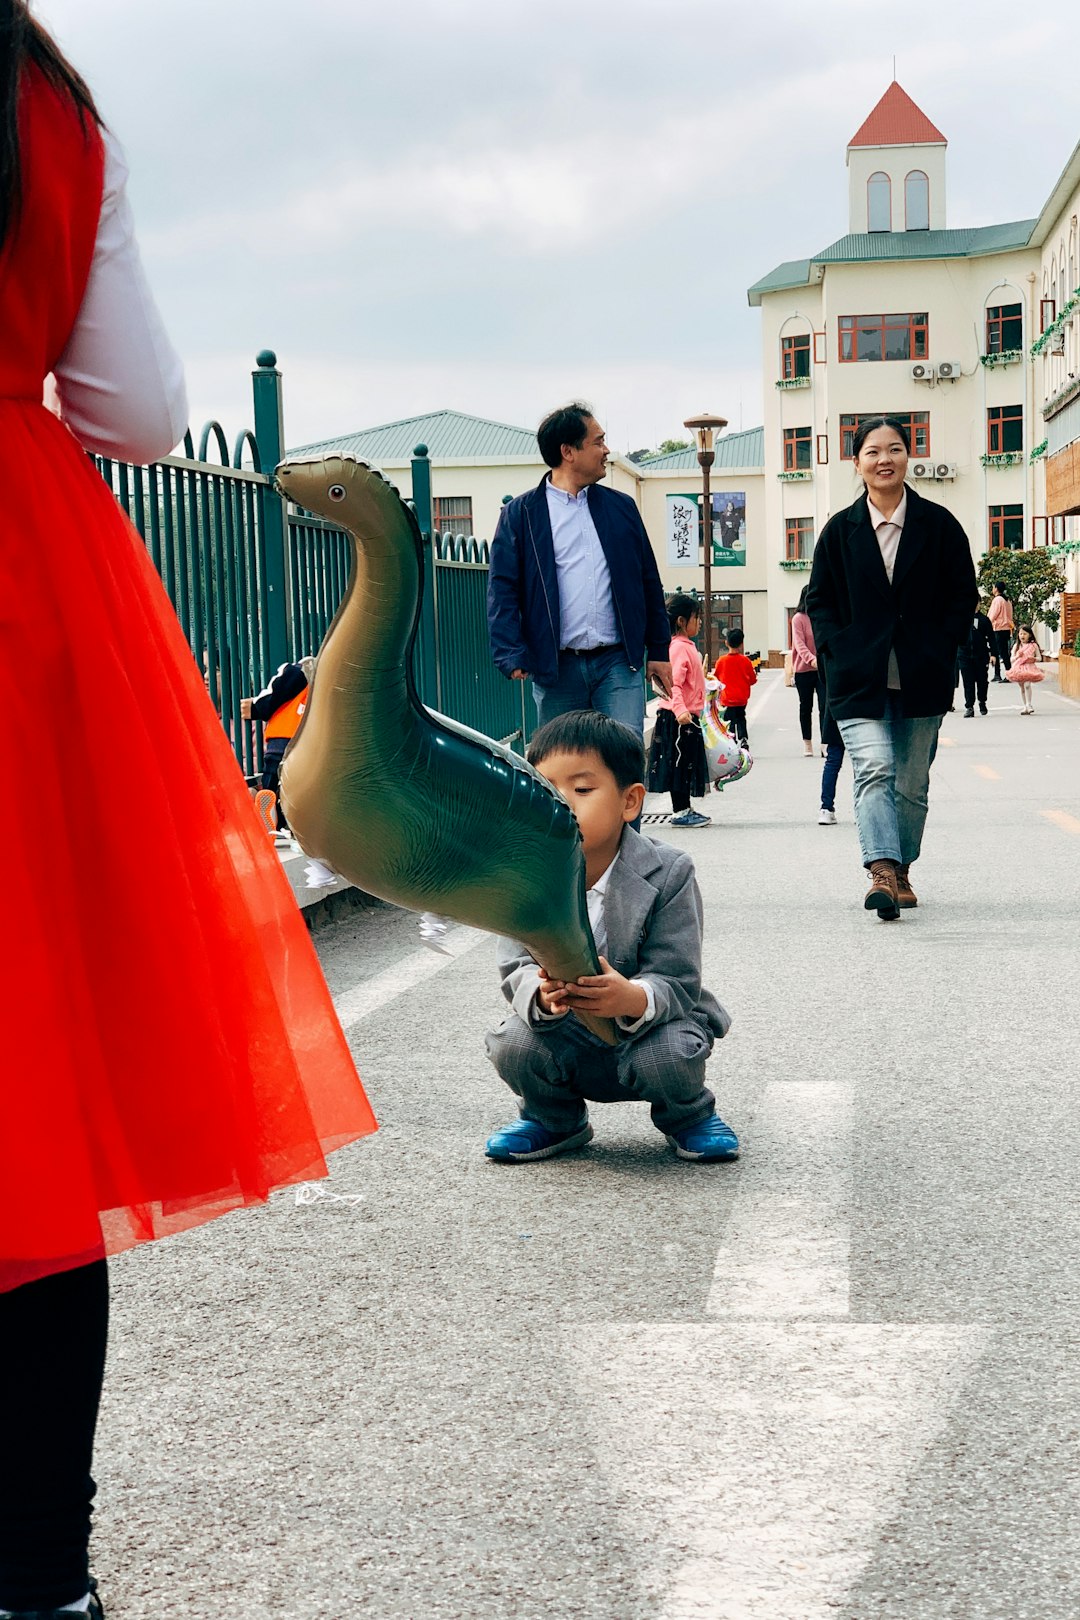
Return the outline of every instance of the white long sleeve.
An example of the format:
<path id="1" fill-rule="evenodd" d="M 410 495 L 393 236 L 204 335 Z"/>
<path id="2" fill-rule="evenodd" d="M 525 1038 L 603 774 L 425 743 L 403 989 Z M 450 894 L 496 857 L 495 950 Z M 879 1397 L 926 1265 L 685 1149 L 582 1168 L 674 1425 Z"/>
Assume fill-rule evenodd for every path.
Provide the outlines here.
<path id="1" fill-rule="evenodd" d="M 105 153 L 103 200 L 92 266 L 83 303 L 63 355 L 54 369 L 63 419 L 88 450 L 118 459 L 144 464 L 167 454 L 181 440 L 187 426 L 187 400 L 182 365 L 166 333 L 142 267 L 126 187 L 128 171 L 120 146 L 107 131 L 102 131 Z"/>

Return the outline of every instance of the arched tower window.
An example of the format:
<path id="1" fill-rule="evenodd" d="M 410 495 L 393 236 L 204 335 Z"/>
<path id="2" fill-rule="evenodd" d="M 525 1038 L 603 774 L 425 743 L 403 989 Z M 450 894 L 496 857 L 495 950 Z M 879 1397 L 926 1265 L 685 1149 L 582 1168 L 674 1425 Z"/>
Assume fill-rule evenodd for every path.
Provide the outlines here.
<path id="1" fill-rule="evenodd" d="M 905 177 L 905 230 L 929 230 L 929 187 L 927 174 L 922 171 L 912 171 Z"/>
<path id="2" fill-rule="evenodd" d="M 888 232 L 892 229 L 891 210 L 891 181 L 886 173 L 879 171 L 871 175 L 867 183 L 868 217 L 868 232 Z"/>

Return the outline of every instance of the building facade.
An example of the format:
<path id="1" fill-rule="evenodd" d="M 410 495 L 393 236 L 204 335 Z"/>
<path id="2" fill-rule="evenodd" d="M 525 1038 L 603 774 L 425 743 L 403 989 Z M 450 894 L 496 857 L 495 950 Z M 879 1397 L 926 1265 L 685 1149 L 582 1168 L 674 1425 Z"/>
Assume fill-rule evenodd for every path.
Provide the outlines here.
<path id="1" fill-rule="evenodd" d="M 774 563 L 769 582 L 769 642 L 774 648 L 788 645 L 788 622 L 810 562 L 814 538 L 830 514 L 852 503 L 860 487 L 852 466 L 852 437 L 862 417 L 888 412 L 907 423 L 913 445 L 909 477 L 917 487 L 952 510 L 969 536 L 974 558 L 995 547 L 1025 548 L 1072 537 L 1080 502 L 1080 353 L 1080 291 L 1076 291 L 1076 215 L 1080 177 L 1080 146 L 1039 217 L 967 230 L 946 226 L 946 138 L 894 81 L 848 145 L 849 233 L 810 259 L 785 262 L 749 289 L 750 304 L 761 307 L 764 379 L 764 509 Z"/>

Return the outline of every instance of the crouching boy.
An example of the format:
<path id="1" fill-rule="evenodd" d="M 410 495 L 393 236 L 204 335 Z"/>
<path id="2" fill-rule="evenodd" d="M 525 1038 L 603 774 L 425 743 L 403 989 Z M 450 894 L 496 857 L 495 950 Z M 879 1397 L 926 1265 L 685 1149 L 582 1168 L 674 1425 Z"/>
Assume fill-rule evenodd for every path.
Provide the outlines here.
<path id="1" fill-rule="evenodd" d="M 579 820 L 585 856 L 588 912 L 602 972 L 567 984 L 551 979 L 519 942 L 500 938 L 497 951 L 503 991 L 513 1010 L 485 1040 L 488 1057 L 519 1100 L 520 1118 L 489 1138 L 488 1157 L 509 1163 L 545 1159 L 582 1146 L 593 1137 L 586 1102 L 647 1101 L 653 1122 L 682 1159 L 729 1160 L 738 1157 L 738 1137 L 716 1114 L 714 1095 L 705 1086 L 705 1064 L 713 1045 L 730 1028 L 730 1016 L 701 984 L 702 906 L 692 861 L 685 852 L 638 834 L 631 826 L 643 806 L 645 759 L 640 735 L 596 710 L 561 715 L 537 730 L 527 759 L 565 796 Z M 576 1017 L 578 1009 L 615 1019 L 622 1039 L 609 1048 Z"/>

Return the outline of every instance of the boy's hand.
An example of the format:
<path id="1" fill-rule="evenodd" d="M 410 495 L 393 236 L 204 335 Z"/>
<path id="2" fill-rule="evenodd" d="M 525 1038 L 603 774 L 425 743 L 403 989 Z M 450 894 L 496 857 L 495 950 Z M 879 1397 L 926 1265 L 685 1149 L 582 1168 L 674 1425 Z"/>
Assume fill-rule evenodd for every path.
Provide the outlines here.
<path id="1" fill-rule="evenodd" d="M 598 1016 L 636 1020 L 644 1014 L 648 1005 L 648 998 L 642 986 L 635 985 L 611 967 L 607 960 L 600 956 L 601 971 L 600 975 L 582 976 L 577 981 L 562 985 L 557 1010 L 584 1011 Z"/>
<path id="2" fill-rule="evenodd" d="M 543 1012 L 550 1016 L 561 1016 L 567 1013 L 569 1008 L 565 1000 L 566 985 L 561 981 L 552 979 L 542 966 L 539 970 L 540 981 L 537 993 L 537 999 Z"/>

